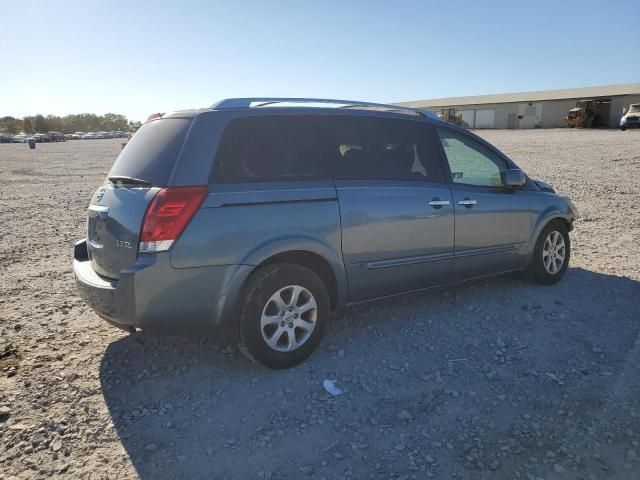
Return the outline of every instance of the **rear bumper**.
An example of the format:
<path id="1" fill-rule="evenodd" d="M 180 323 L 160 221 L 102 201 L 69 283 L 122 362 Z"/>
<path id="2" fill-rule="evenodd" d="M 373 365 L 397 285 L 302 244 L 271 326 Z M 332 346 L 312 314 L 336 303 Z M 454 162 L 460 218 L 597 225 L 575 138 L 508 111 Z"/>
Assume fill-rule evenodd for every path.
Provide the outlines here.
<path id="1" fill-rule="evenodd" d="M 75 245 L 73 266 L 77 287 L 82 298 L 97 314 L 112 324 L 126 330 L 134 328 L 179 333 L 191 331 L 204 331 L 234 320 L 238 294 L 233 285 L 241 285 L 252 267 L 242 265 L 235 265 L 183 268 L 173 268 L 170 263 L 170 254 L 166 253 L 139 257 L 131 268 L 121 271 L 118 281 L 102 277 L 93 270 L 87 252 L 85 240 Z"/>

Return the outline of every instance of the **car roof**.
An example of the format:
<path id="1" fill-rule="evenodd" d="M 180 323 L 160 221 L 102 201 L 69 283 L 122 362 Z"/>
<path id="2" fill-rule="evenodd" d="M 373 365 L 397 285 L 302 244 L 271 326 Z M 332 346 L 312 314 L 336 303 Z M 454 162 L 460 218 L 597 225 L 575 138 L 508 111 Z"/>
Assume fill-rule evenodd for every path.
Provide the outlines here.
<path id="1" fill-rule="evenodd" d="M 321 99 L 315 98 L 259 97 L 250 97 L 246 98 L 231 98 L 222 100 L 207 108 L 181 110 L 170 112 L 149 120 L 176 118 L 193 118 L 200 114 L 219 111 L 240 111 L 244 110 L 254 115 L 278 113 L 314 114 L 319 112 L 346 115 L 388 116 L 398 118 L 412 117 L 417 119 L 444 122 L 436 114 L 430 111 L 394 105 L 348 100 Z"/>
<path id="2" fill-rule="evenodd" d="M 232 98 L 221 100 L 210 107 L 217 110 L 224 109 L 255 108 L 275 107 L 298 108 L 330 108 L 334 110 L 340 109 L 376 111 L 394 113 L 398 113 L 421 117 L 438 118 L 433 112 L 420 110 L 414 108 L 395 105 L 349 100 L 330 99 L 320 98 L 299 98 L 277 97 L 256 97 L 252 98 Z"/>

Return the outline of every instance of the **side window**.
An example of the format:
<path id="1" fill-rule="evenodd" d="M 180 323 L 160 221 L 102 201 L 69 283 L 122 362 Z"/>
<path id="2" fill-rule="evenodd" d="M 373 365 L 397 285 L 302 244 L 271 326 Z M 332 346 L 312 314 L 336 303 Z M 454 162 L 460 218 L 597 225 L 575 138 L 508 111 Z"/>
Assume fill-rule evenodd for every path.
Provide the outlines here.
<path id="1" fill-rule="evenodd" d="M 429 126 L 415 121 L 361 116 L 346 116 L 344 117 L 332 117 L 328 126 L 334 150 L 332 156 L 335 160 L 335 178 L 345 180 L 427 180 L 442 181 L 442 175 L 436 147 Z"/>
<path id="2" fill-rule="evenodd" d="M 447 129 L 438 129 L 438 134 L 442 143 L 450 169 L 453 182 L 470 185 L 485 186 L 503 186 L 501 172 L 506 171 L 508 167 L 504 160 L 468 137 Z"/>
<path id="3" fill-rule="evenodd" d="M 329 174 L 320 149 L 317 119 L 312 116 L 294 116 L 266 115 L 239 118 L 229 122 L 224 131 L 215 157 L 212 178 L 212 183 L 232 183 L 278 181 L 296 181 L 329 178 Z"/>

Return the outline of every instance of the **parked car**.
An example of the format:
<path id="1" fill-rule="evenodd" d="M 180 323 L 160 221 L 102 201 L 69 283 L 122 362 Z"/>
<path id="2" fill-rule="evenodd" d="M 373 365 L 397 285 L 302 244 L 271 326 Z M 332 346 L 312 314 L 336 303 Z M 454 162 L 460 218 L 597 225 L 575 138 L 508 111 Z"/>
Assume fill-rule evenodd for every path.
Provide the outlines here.
<path id="1" fill-rule="evenodd" d="M 96 133 L 94 132 L 86 132 L 82 137 L 82 139 L 95 139 L 96 137 Z"/>
<path id="2" fill-rule="evenodd" d="M 73 134 L 64 134 L 65 140 L 73 140 L 74 138 Z"/>
<path id="3" fill-rule="evenodd" d="M 36 143 L 45 143 L 50 142 L 52 141 L 50 137 L 45 133 L 37 133 L 31 136 L 35 139 Z"/>
<path id="4" fill-rule="evenodd" d="M 563 278 L 570 260 L 570 232 L 578 212 L 569 199 L 556 194 L 548 184 L 529 178 L 512 160 L 475 134 L 440 120 L 433 114 L 395 106 L 328 100 L 230 99 L 206 109 L 171 113 L 147 122 L 133 136 L 90 201 L 86 237 L 75 245 L 73 269 L 81 297 L 105 320 L 125 330 L 207 330 L 234 322 L 239 331 L 240 349 L 249 357 L 271 368 L 287 368 L 304 360 L 319 344 L 331 310 L 355 303 L 522 270 L 539 283 L 552 284 Z"/>
<path id="5" fill-rule="evenodd" d="M 75 140 L 82 139 L 86 133 L 84 132 L 79 131 L 72 134 L 72 139 Z"/>
<path id="6" fill-rule="evenodd" d="M 12 139 L 13 143 L 26 143 L 28 136 L 29 135 L 23 134 L 15 134 Z"/>
<path id="7" fill-rule="evenodd" d="M 60 132 L 58 132 L 52 131 L 47 134 L 50 139 L 50 141 L 55 142 L 65 142 L 66 138 L 64 134 Z"/>
<path id="8" fill-rule="evenodd" d="M 0 143 L 12 143 L 13 139 L 12 135 L 6 132 L 0 132 Z"/>
<path id="9" fill-rule="evenodd" d="M 623 116 L 620 121 L 620 128 L 623 132 L 628 128 L 640 128 L 640 104 L 631 104 L 628 110 L 625 108 L 623 112 Z"/>

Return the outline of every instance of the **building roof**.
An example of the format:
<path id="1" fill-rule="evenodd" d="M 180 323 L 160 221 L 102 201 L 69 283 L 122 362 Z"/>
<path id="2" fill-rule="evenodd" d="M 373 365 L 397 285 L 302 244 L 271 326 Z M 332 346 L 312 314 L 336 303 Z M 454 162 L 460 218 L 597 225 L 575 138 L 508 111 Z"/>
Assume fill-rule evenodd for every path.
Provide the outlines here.
<path id="1" fill-rule="evenodd" d="M 566 89 L 525 92 L 472 96 L 442 98 L 404 102 L 398 102 L 397 105 L 406 106 L 417 108 L 426 108 L 452 106 L 486 104 L 503 103 L 526 102 L 550 100 L 579 99 L 584 99 L 596 97 L 607 97 L 623 95 L 640 95 L 640 83 L 585 87 Z"/>

